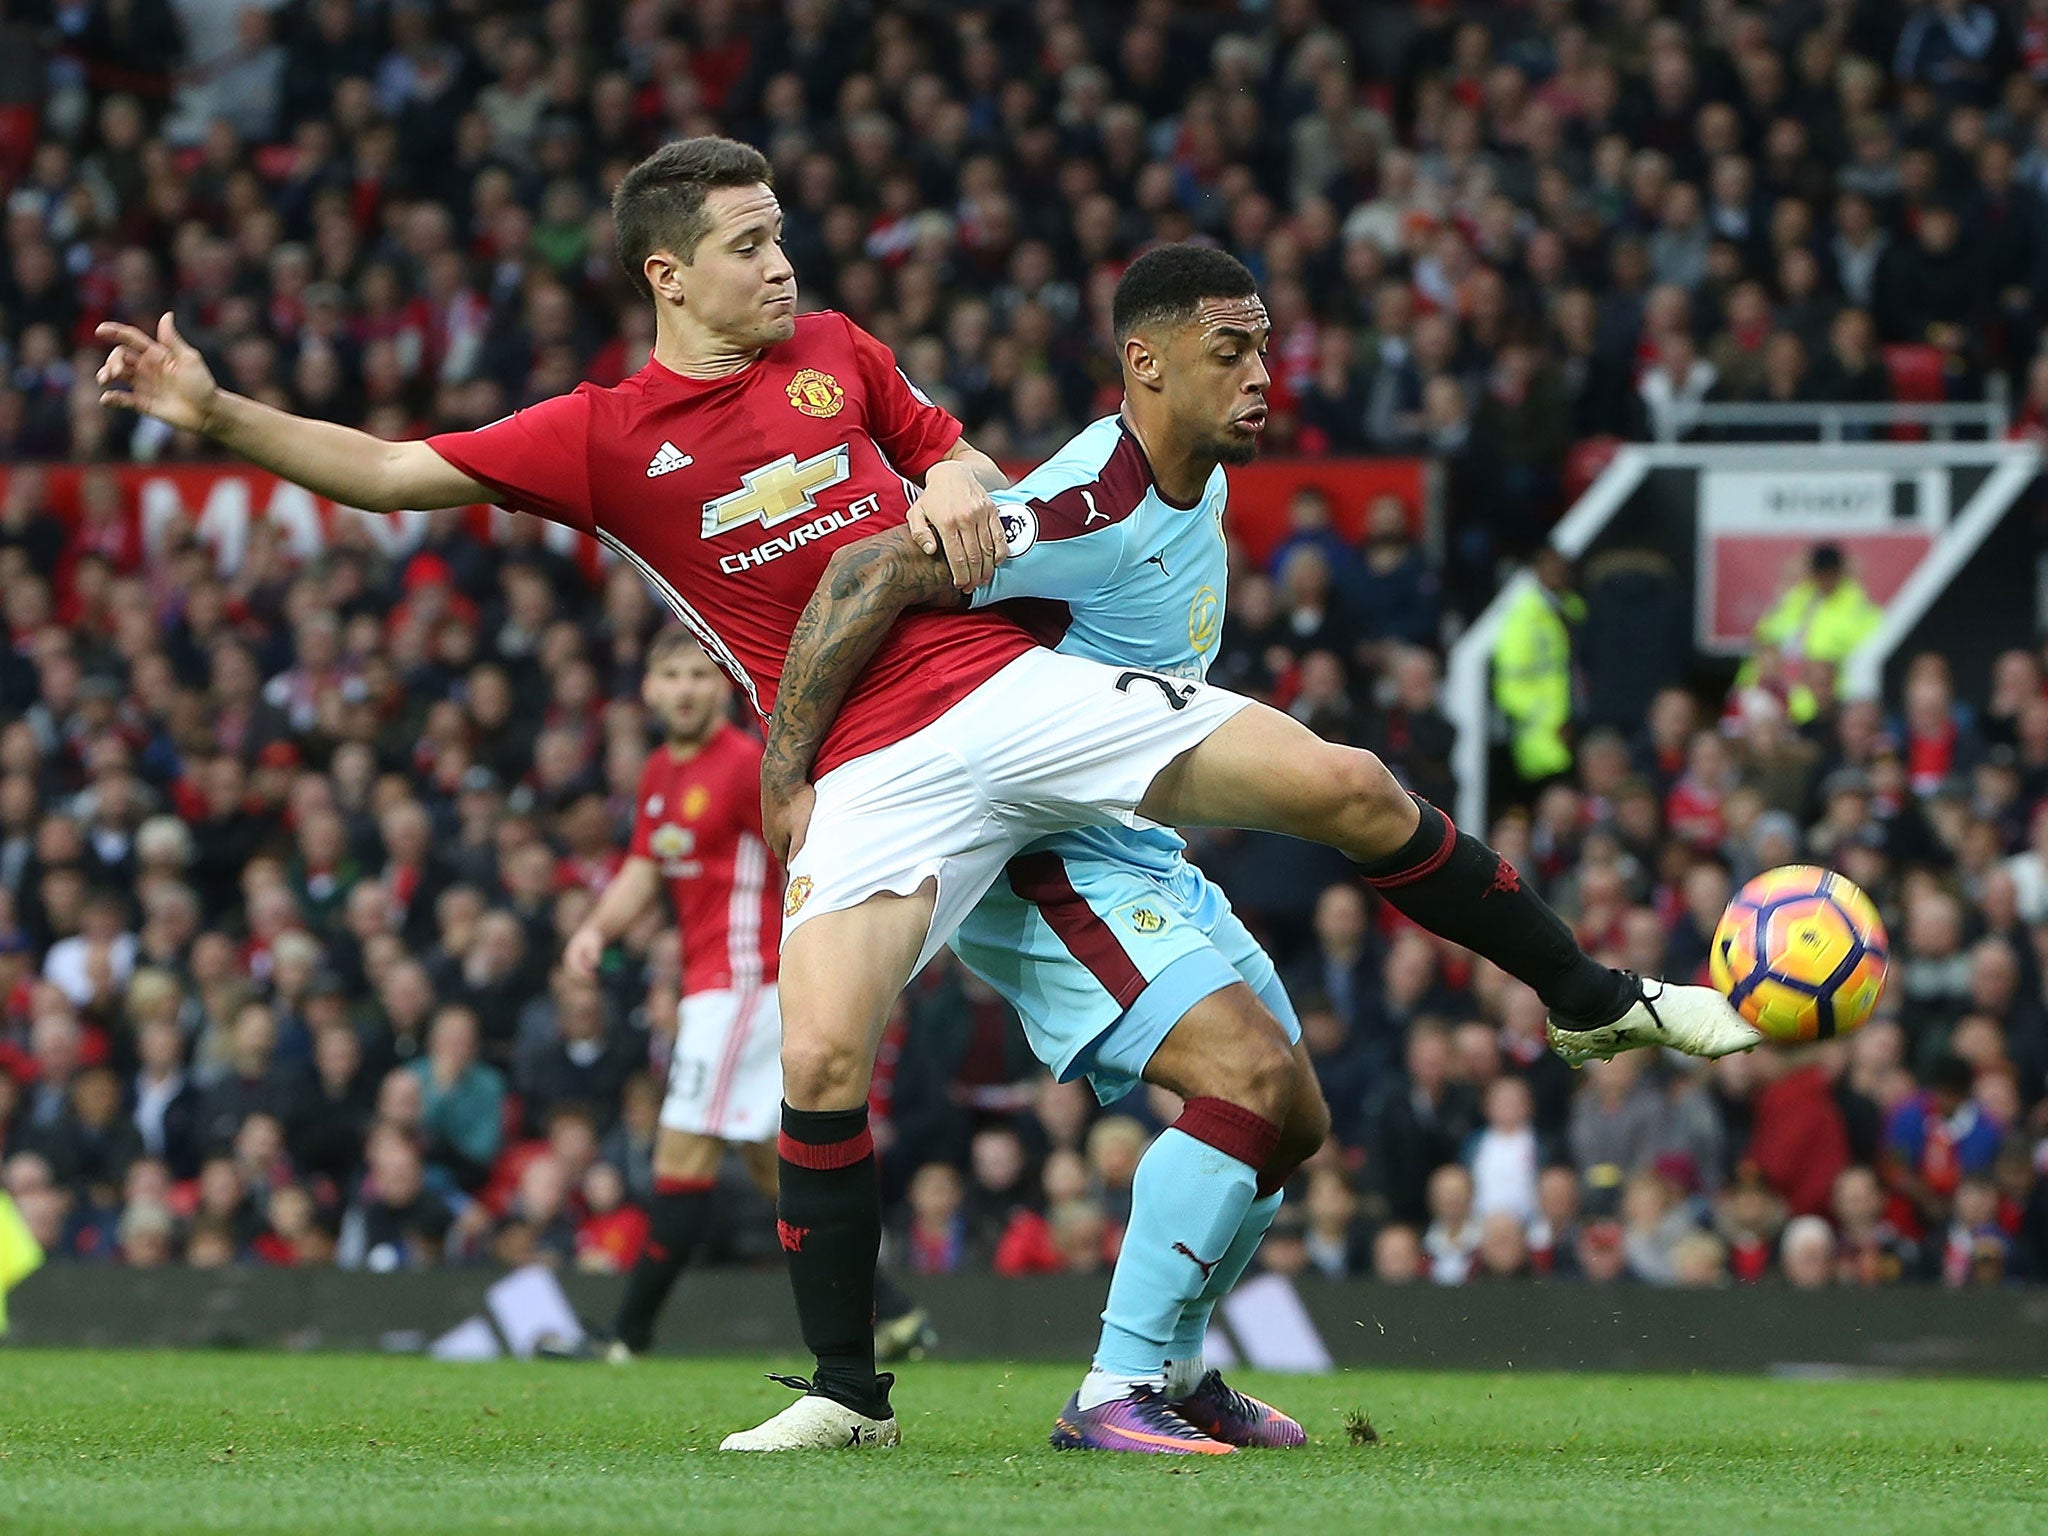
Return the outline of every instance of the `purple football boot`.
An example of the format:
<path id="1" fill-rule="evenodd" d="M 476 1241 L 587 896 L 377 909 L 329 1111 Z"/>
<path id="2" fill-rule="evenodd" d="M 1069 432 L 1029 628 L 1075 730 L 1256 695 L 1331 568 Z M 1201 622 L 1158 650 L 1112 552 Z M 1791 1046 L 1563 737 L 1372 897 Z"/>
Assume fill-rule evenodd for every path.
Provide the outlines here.
<path id="1" fill-rule="evenodd" d="M 1191 1394 L 1171 1404 L 1171 1410 L 1207 1437 L 1232 1447 L 1293 1448 L 1306 1444 L 1306 1432 L 1298 1422 L 1278 1410 L 1225 1384 L 1218 1370 L 1207 1371 Z"/>
<path id="2" fill-rule="evenodd" d="M 1125 1397 L 1082 1410 L 1076 1392 L 1059 1416 L 1049 1440 L 1056 1450 L 1094 1450 L 1173 1455 L 1209 1455 L 1233 1453 L 1234 1448 L 1196 1429 L 1176 1413 L 1154 1387 L 1140 1386 Z"/>

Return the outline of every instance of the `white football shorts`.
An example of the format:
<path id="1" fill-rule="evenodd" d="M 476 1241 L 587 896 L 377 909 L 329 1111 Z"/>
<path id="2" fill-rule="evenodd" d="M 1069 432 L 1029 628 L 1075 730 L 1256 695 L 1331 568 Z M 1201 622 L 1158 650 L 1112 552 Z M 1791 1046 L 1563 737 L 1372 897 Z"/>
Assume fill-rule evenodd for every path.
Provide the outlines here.
<path id="1" fill-rule="evenodd" d="M 783 939 L 818 914 L 842 910 L 884 891 L 906 896 L 934 877 L 937 882 L 936 912 L 915 967 L 921 969 L 946 942 L 1018 851 L 1047 833 L 1083 826 L 1153 826 L 1136 809 L 1157 774 L 1247 706 L 1250 699 L 1204 683 L 1037 649 L 1017 658 L 930 724 L 903 740 L 834 768 L 820 779 L 805 841 L 788 868 Z"/>
<path id="2" fill-rule="evenodd" d="M 781 1020 L 776 986 L 772 983 L 740 989 L 709 990 L 684 997 L 678 1006 L 678 1026 L 659 1123 L 665 1129 L 736 1143 L 770 1142 L 779 1134 L 782 1079 L 780 1060 Z"/>

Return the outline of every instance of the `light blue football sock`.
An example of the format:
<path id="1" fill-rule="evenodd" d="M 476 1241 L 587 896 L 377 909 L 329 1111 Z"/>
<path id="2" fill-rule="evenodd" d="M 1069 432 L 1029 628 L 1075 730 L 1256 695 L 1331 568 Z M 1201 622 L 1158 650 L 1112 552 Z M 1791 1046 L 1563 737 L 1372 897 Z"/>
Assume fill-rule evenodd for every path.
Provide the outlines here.
<path id="1" fill-rule="evenodd" d="M 1153 1143 L 1138 1164 L 1132 1185 L 1132 1210 L 1110 1286 L 1095 1366 L 1114 1377 L 1161 1381 L 1185 1312 L 1208 1288 L 1232 1253 L 1256 1195 L 1256 1174 L 1250 1165 L 1176 1128 L 1168 1128 Z"/>
<path id="2" fill-rule="evenodd" d="M 1270 1195 L 1254 1199 L 1222 1260 L 1199 1295 L 1183 1309 L 1180 1325 L 1169 1345 L 1168 1397 L 1180 1397 L 1191 1391 L 1200 1376 L 1205 1337 L 1216 1305 L 1231 1292 L 1249 1265 L 1282 1204 L 1285 1192 L 1277 1191 Z M 1190 1372 L 1195 1380 L 1177 1380 Z"/>

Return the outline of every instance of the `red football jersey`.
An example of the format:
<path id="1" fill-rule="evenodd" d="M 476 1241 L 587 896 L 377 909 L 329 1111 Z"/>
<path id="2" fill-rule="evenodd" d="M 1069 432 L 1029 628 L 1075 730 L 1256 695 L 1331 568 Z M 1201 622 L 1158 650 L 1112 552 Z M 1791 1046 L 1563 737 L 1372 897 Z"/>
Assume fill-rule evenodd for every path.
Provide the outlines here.
<path id="1" fill-rule="evenodd" d="M 901 525 L 914 491 L 903 476 L 921 477 L 958 442 L 961 424 L 912 388 L 885 347 L 836 312 L 799 316 L 795 335 L 735 375 L 713 380 L 686 379 L 654 361 L 613 389 L 584 385 L 475 431 L 432 436 L 429 444 L 460 471 L 503 492 L 503 503 L 590 533 L 636 563 L 764 717 L 772 710 L 790 635 L 832 552 L 847 542 Z M 1030 646 L 1030 636 L 1000 613 L 935 613 L 906 613 L 891 630 L 849 695 L 819 754 L 815 773 L 913 734 Z"/>
<path id="2" fill-rule="evenodd" d="M 725 725 L 693 756 L 679 761 L 664 743 L 650 753 L 641 778 L 630 853 L 653 861 L 668 884 L 681 935 L 683 995 L 758 985 L 777 978 L 782 878 L 761 835 L 760 744 L 740 730 Z"/>

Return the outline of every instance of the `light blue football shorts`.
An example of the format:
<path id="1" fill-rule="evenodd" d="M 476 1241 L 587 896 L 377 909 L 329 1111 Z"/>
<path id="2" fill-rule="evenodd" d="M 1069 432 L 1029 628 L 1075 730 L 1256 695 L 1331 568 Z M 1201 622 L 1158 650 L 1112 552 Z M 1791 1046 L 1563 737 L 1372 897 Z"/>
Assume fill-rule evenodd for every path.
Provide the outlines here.
<path id="1" fill-rule="evenodd" d="M 1200 1000 L 1236 982 L 1246 982 L 1281 1024 L 1291 1042 L 1300 1039 L 1300 1023 L 1272 962 L 1232 910 L 1223 892 L 1194 867 L 1183 862 L 1168 875 L 1100 855 L 1062 851 L 1056 839 L 1018 854 L 950 941 L 961 961 L 1002 995 L 1018 1013 L 1034 1053 L 1062 1082 L 1084 1075 L 1105 1105 L 1136 1089 L 1148 1062 L 1179 1019 Z"/>

